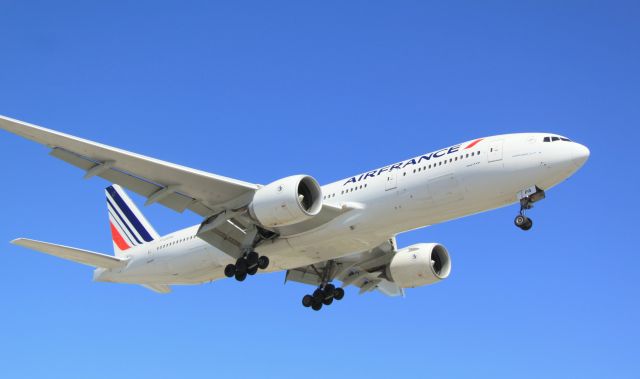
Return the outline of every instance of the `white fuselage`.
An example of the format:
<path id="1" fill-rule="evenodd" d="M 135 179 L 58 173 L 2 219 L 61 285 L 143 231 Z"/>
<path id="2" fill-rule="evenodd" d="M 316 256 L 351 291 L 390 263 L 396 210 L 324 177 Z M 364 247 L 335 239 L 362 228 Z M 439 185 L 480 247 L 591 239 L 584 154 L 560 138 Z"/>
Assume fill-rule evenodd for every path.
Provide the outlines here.
<path id="1" fill-rule="evenodd" d="M 399 233 L 509 205 L 518 201 L 517 193 L 533 186 L 547 190 L 568 178 L 583 165 L 589 153 L 585 146 L 569 141 L 544 142 L 544 138 L 556 135 L 548 133 L 521 133 L 495 136 L 467 142 L 407 160 L 323 186 L 324 203 L 349 208 L 343 215 L 313 230 L 263 243 L 255 250 L 271 259 L 271 264 L 266 272 L 291 269 L 332 259 L 369 251 Z M 223 278 L 225 265 L 236 262 L 233 258 L 196 237 L 198 225 L 165 236 L 158 240 L 127 251 L 130 262 L 123 268 L 114 270 L 96 269 L 94 280 L 126 283 L 195 284 Z"/>

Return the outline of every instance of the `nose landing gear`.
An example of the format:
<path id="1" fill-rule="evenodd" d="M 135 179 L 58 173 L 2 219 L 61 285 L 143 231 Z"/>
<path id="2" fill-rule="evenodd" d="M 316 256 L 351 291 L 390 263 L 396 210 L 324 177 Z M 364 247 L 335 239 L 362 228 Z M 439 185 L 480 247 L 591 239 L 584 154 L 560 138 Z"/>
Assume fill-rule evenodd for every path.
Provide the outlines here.
<path id="1" fill-rule="evenodd" d="M 518 195 L 520 202 L 520 210 L 519 215 L 515 217 L 514 223 L 516 226 L 524 231 L 527 231 L 531 229 L 533 225 L 533 220 L 525 215 L 525 212 L 533 208 L 533 204 L 545 198 L 546 196 L 545 191 L 535 186 L 522 191 Z"/>
<path id="2" fill-rule="evenodd" d="M 523 214 L 517 215 L 514 222 L 516 226 L 525 231 L 527 231 L 531 229 L 533 225 L 533 220 Z"/>
<path id="3" fill-rule="evenodd" d="M 269 266 L 269 259 L 265 256 L 261 256 L 257 253 L 252 251 L 239 258 L 236 262 L 236 264 L 230 264 L 225 267 L 224 273 L 226 277 L 235 277 L 237 281 L 244 281 L 248 275 L 255 275 L 259 269 L 264 270 Z"/>

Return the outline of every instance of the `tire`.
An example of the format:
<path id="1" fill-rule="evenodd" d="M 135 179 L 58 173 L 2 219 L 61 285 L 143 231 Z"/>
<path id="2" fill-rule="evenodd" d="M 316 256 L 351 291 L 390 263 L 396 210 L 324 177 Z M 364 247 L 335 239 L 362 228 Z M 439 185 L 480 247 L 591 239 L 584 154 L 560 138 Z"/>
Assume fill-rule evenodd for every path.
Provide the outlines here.
<path id="1" fill-rule="evenodd" d="M 247 264 L 250 268 L 251 267 L 257 264 L 259 257 L 258 253 L 254 252 L 250 252 L 247 256 L 246 258 Z"/>
<path id="2" fill-rule="evenodd" d="M 334 295 L 336 287 L 332 284 L 328 284 L 324 287 L 325 297 L 326 297 L 332 298 Z"/>
<path id="3" fill-rule="evenodd" d="M 225 276 L 229 278 L 234 276 L 236 272 L 236 268 L 235 265 L 231 264 L 230 264 L 225 267 L 224 272 Z"/>
<path id="4" fill-rule="evenodd" d="M 517 215 L 514 221 L 514 223 L 517 227 L 521 228 L 527 223 L 529 219 L 525 216 L 521 215 Z"/>
<path id="5" fill-rule="evenodd" d="M 327 306 L 331 305 L 333 303 L 334 299 L 333 297 L 328 297 L 323 300 L 323 304 Z"/>
<path id="6" fill-rule="evenodd" d="M 305 295 L 302 300 L 302 305 L 307 308 L 312 306 L 313 302 L 313 297 L 310 295 Z"/>
<path id="7" fill-rule="evenodd" d="M 321 303 L 323 302 L 313 302 L 313 305 L 312 303 L 311 307 L 314 311 L 318 311 L 321 310 L 323 304 Z"/>
<path id="8" fill-rule="evenodd" d="M 246 260 L 242 259 L 239 259 L 236 264 L 236 272 L 245 273 L 247 272 L 248 266 Z"/>
<path id="9" fill-rule="evenodd" d="M 263 270 L 267 268 L 268 267 L 270 262 L 268 257 L 264 256 L 260 256 L 262 257 L 259 257 L 257 262 L 258 264 L 259 269 Z"/>
<path id="10" fill-rule="evenodd" d="M 345 294 L 345 292 L 343 288 L 336 288 L 334 294 L 334 299 L 339 300 L 337 301 L 342 300 Z"/>
<path id="11" fill-rule="evenodd" d="M 313 298 L 316 303 L 323 303 L 321 302 L 325 299 L 325 295 L 324 292 L 320 289 L 316 289 L 313 294 Z"/>
<path id="12" fill-rule="evenodd" d="M 533 221 L 530 219 L 528 219 L 527 223 L 520 228 L 525 231 L 529 231 L 532 227 L 533 225 Z"/>
<path id="13" fill-rule="evenodd" d="M 247 270 L 247 274 L 252 276 L 256 274 L 258 270 L 258 267 L 256 266 L 252 268 Z"/>
<path id="14" fill-rule="evenodd" d="M 240 273 L 242 272 L 236 272 L 235 277 L 236 280 L 240 282 L 244 281 L 246 279 L 247 275 L 247 273 L 246 272 Z"/>

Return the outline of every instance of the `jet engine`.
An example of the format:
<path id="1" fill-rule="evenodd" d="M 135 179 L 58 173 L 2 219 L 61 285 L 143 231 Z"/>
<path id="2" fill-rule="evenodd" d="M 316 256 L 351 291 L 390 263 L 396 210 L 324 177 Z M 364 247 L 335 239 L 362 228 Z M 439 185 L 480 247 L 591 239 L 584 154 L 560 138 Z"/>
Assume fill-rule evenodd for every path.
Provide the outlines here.
<path id="1" fill-rule="evenodd" d="M 412 288 L 436 283 L 448 277 L 451 270 L 451 261 L 447 249 L 442 245 L 435 243 L 423 243 L 413 245 L 399 250 L 393 257 L 387 267 L 386 276 L 399 286 L 403 288 Z"/>
<path id="2" fill-rule="evenodd" d="M 259 189 L 255 193 L 249 208 L 251 216 L 263 226 L 268 227 L 276 227 L 296 224 L 311 218 L 319 213 L 322 207 L 322 193 L 320 185 L 313 177 L 304 175 L 297 175 L 278 180 Z"/>

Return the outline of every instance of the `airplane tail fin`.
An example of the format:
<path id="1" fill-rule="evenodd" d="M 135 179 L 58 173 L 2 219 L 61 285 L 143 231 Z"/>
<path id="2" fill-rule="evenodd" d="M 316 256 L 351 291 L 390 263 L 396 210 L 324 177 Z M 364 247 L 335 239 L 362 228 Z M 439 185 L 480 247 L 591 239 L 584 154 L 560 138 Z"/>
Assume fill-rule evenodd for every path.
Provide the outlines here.
<path id="1" fill-rule="evenodd" d="M 120 186 L 115 184 L 106 188 L 106 194 L 110 226 L 115 255 L 118 256 L 124 254 L 125 251 L 133 247 L 148 243 L 159 238 L 159 235 L 125 192 Z"/>

